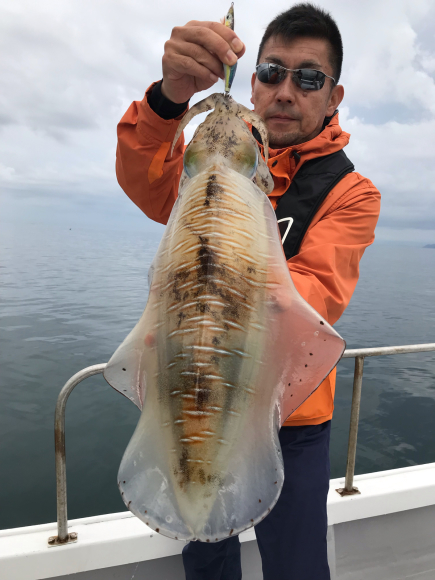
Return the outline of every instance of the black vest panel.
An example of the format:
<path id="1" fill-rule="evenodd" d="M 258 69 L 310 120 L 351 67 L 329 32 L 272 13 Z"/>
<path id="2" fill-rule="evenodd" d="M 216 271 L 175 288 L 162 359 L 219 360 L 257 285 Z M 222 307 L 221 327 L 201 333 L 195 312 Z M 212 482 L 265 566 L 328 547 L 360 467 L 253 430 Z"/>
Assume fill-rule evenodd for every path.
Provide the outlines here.
<path id="1" fill-rule="evenodd" d="M 342 150 L 341 150 L 334 153 L 307 161 L 297 172 L 288 189 L 281 197 L 275 210 L 282 239 L 286 259 L 289 259 L 298 253 L 303 238 L 318 209 L 329 193 L 346 174 L 354 171 L 354 166 Z"/>

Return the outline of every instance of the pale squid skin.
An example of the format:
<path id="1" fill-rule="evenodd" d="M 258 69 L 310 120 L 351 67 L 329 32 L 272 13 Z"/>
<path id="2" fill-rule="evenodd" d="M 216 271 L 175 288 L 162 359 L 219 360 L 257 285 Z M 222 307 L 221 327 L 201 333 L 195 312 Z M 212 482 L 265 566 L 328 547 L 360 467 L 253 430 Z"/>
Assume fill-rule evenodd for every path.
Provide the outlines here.
<path id="1" fill-rule="evenodd" d="M 266 194 L 273 188 L 272 178 L 242 117 L 255 125 L 262 136 L 267 156 L 267 132 L 260 118 L 228 97 L 216 94 L 195 105 L 184 118 L 173 143 L 194 114 L 215 108 L 198 129 L 184 156 L 185 166 L 177 199 L 151 269 L 149 299 L 141 319 L 110 360 L 104 374 L 107 381 L 142 409 L 141 417 L 122 460 L 118 477 L 119 489 L 128 508 L 154 530 L 175 539 L 215 542 L 239 533 L 261 521 L 274 506 L 281 492 L 284 474 L 278 435 L 281 424 L 318 386 L 341 358 L 345 342 L 298 294 L 292 282 L 279 237 L 275 215 Z"/>

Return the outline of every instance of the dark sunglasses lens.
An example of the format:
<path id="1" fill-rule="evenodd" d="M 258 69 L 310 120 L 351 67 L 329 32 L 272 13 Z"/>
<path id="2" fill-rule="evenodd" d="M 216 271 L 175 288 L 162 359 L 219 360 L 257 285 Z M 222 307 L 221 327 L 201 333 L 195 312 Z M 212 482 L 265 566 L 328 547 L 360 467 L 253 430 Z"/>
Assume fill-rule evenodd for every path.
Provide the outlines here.
<path id="1" fill-rule="evenodd" d="M 311 69 L 300 69 L 293 74 L 293 78 L 295 82 L 301 89 L 306 90 L 320 90 L 323 86 L 326 78 L 324 73 Z"/>
<path id="2" fill-rule="evenodd" d="M 280 67 L 267 64 L 261 65 L 257 68 L 257 77 L 260 82 L 268 84 L 277 84 L 282 81 L 285 75 L 286 71 Z"/>

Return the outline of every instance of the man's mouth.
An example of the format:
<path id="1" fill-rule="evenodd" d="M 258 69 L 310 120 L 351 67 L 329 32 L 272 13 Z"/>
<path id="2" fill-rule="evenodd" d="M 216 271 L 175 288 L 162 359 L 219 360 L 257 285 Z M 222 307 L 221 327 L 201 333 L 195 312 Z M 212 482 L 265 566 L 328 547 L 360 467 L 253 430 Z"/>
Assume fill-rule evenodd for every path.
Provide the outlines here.
<path id="1" fill-rule="evenodd" d="M 287 115 L 281 114 L 276 114 L 268 117 L 268 120 L 283 122 L 294 121 L 295 119 Z"/>

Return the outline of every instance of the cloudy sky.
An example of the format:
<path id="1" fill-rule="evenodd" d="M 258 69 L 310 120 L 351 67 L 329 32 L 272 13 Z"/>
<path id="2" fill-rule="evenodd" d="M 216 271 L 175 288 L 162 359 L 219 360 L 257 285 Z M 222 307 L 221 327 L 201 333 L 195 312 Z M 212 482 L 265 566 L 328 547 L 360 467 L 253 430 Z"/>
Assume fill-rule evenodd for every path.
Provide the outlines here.
<path id="1" fill-rule="evenodd" d="M 11 223 L 27 220 L 44 223 L 80 224 L 90 227 L 155 227 L 126 197 L 117 184 L 114 169 L 117 123 L 132 100 L 140 100 L 150 83 L 161 78 L 161 55 L 172 28 L 192 20 L 217 20 L 227 12 L 230 0 L 190 0 L 183 2 L 172 0 L 37 0 L 0 0 L 0 183 L 2 220 Z M 383 195 L 382 215 L 377 232 L 378 239 L 420 243 L 435 243 L 435 0 L 322 0 L 317 3 L 332 13 L 341 29 L 344 45 L 344 67 L 341 81 L 345 88 L 345 98 L 340 109 L 340 124 L 352 137 L 346 151 L 360 173 L 372 179 Z M 268 22 L 278 13 L 293 4 L 279 0 L 270 3 L 236 0 L 236 31 L 248 48 L 240 62 L 233 88 L 233 97 L 249 106 L 250 80 L 260 39 Z M 216 90 L 223 90 L 220 80 Z M 193 102 L 205 96 L 202 92 Z"/>

